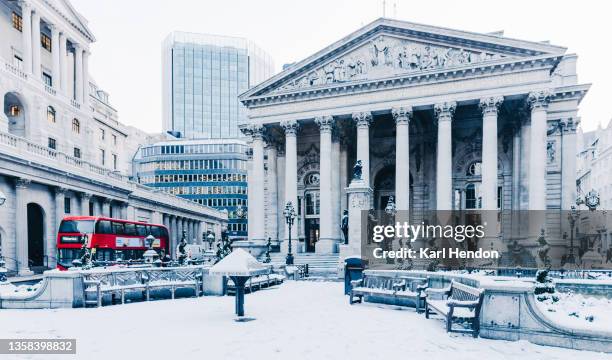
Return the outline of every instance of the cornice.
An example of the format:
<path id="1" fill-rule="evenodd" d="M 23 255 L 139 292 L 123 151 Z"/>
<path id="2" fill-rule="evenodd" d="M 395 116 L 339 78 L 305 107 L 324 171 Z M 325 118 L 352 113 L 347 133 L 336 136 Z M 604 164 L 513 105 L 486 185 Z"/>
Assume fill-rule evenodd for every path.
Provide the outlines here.
<path id="1" fill-rule="evenodd" d="M 437 69 L 415 73 L 403 74 L 386 78 L 360 80 L 346 83 L 336 83 L 282 92 L 271 93 L 259 96 L 245 97 L 240 100 L 248 107 L 273 104 L 309 99 L 315 96 L 319 98 L 358 93 L 381 89 L 398 88 L 414 85 L 429 84 L 449 80 L 453 80 L 491 74 L 510 73 L 517 70 L 550 68 L 551 73 L 562 58 L 562 55 L 543 55 L 538 57 L 505 59 L 491 62 L 472 64 L 461 67 L 445 69 Z"/>

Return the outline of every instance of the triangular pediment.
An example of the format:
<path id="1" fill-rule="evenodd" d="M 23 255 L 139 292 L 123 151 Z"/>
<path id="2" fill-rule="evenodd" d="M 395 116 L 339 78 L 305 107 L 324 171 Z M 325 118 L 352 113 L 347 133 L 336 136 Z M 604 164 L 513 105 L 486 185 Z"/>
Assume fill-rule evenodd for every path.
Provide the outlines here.
<path id="1" fill-rule="evenodd" d="M 242 99 L 270 94 L 288 93 L 303 90 L 400 76 L 477 66 L 489 63 L 509 61 L 549 55 L 559 55 L 565 52 L 565 48 L 543 43 L 523 41 L 501 37 L 499 34 L 479 34 L 386 19 L 379 19 L 284 71 L 243 94 Z"/>
<path id="2" fill-rule="evenodd" d="M 94 42 L 95 38 L 93 34 L 90 30 L 87 25 L 87 20 L 83 16 L 78 13 L 68 0 L 43 0 L 47 4 L 70 24 L 80 32 L 92 42 Z"/>

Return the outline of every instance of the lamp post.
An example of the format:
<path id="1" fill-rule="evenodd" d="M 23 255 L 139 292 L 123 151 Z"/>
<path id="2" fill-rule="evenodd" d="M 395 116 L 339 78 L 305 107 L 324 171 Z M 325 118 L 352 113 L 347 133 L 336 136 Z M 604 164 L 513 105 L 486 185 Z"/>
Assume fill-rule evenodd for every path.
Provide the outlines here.
<path id="1" fill-rule="evenodd" d="M 286 265 L 293 265 L 294 259 L 292 252 L 292 247 L 291 236 L 292 228 L 296 214 L 295 210 L 291 202 L 287 202 L 283 214 L 284 212 L 285 219 L 288 226 L 288 252 L 286 258 Z"/>
<path id="2" fill-rule="evenodd" d="M 574 249 L 574 234 L 575 224 L 577 220 L 579 215 L 577 210 L 575 206 L 571 206 L 571 210 L 568 214 L 568 220 L 570 224 L 570 249 L 567 261 L 567 263 L 574 264 L 575 264 Z"/>
<path id="3" fill-rule="evenodd" d="M 207 241 L 209 244 L 209 250 L 212 250 L 212 244 L 214 243 L 215 239 L 215 235 L 210 231 L 209 231 L 207 236 L 206 237 Z"/>
<path id="4" fill-rule="evenodd" d="M 0 283 L 6 282 L 6 276 L 7 270 L 5 267 L 5 263 L 4 259 L 2 255 L 2 245 L 0 242 Z M 1 206 L 5 203 L 6 199 L 6 195 L 1 191 L 0 192 L 0 206 Z"/>

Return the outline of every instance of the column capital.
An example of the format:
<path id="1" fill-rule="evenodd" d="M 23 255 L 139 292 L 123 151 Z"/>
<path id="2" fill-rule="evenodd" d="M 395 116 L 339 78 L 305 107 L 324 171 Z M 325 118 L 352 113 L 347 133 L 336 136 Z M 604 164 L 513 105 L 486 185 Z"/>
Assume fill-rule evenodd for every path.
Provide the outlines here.
<path id="1" fill-rule="evenodd" d="M 439 103 L 434 105 L 434 114 L 438 121 L 445 121 L 443 120 L 451 121 L 453 116 L 456 109 L 457 103 L 454 101 L 445 102 Z"/>
<path id="2" fill-rule="evenodd" d="M 25 189 L 31 184 L 31 179 L 19 178 L 17 180 L 16 178 L 15 184 L 16 188 Z"/>
<path id="3" fill-rule="evenodd" d="M 531 110 L 538 109 L 543 109 L 547 107 L 553 95 L 552 91 L 549 89 L 542 90 L 534 91 L 529 93 L 527 98 L 527 102 Z"/>
<path id="4" fill-rule="evenodd" d="M 489 114 L 493 115 L 497 115 L 500 106 L 504 100 L 503 96 L 491 96 L 493 97 L 488 97 L 480 99 L 479 103 L 479 107 L 484 115 L 482 116 Z"/>
<path id="5" fill-rule="evenodd" d="M 372 116 L 371 112 L 357 112 L 352 114 L 352 118 L 355 122 L 358 128 L 365 127 L 369 127 L 372 121 Z"/>
<path id="6" fill-rule="evenodd" d="M 319 127 L 321 132 L 331 132 L 333 128 L 334 123 L 334 119 L 333 116 L 318 116 L 320 117 L 315 117 L 314 121 Z"/>
<path id="7" fill-rule="evenodd" d="M 54 191 L 56 195 L 62 195 L 66 193 L 67 191 L 67 189 L 63 187 L 59 186 L 54 188 Z"/>
<path id="8" fill-rule="evenodd" d="M 295 136 L 299 130 L 300 126 L 298 121 L 296 120 L 285 120 L 280 123 L 280 125 L 284 130 L 286 136 Z"/>
<path id="9" fill-rule="evenodd" d="M 19 0 L 18 2 L 22 9 L 22 12 L 25 9 L 31 8 L 31 6 L 30 1 L 26 0 Z"/>
<path id="10" fill-rule="evenodd" d="M 396 107 L 392 108 L 391 112 L 396 124 L 409 124 L 409 123 L 413 116 L 413 111 L 411 106 L 403 106 L 399 107 Z"/>
<path id="11" fill-rule="evenodd" d="M 575 133 L 578 125 L 580 124 L 580 120 L 572 118 L 573 117 L 569 117 L 560 120 L 560 124 L 564 133 Z"/>
<path id="12" fill-rule="evenodd" d="M 112 201 L 112 199 L 108 198 L 103 198 L 102 201 L 104 205 L 110 205 Z"/>
<path id="13" fill-rule="evenodd" d="M 82 193 L 80 194 L 82 195 L 80 195 L 82 199 L 90 199 L 92 196 L 92 194 L 84 192 Z"/>

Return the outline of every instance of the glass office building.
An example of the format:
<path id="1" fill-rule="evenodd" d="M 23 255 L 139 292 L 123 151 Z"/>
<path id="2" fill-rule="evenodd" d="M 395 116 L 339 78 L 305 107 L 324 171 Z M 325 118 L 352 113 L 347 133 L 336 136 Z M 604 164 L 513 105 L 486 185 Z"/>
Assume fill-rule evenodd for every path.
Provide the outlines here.
<path id="1" fill-rule="evenodd" d="M 246 120 L 245 108 L 238 100 L 238 96 L 252 86 L 270 77 L 273 73 L 274 64 L 268 54 L 246 39 L 213 35 L 179 32 L 173 32 L 164 41 L 162 47 L 163 126 L 165 131 L 180 132 L 183 138 L 211 139 L 236 138 L 240 136 L 238 124 Z"/>
<path id="2" fill-rule="evenodd" d="M 229 219 L 228 226 L 229 236 L 233 238 L 247 238 L 247 175 L 248 145 L 239 139 L 199 140 L 180 139 L 160 142 L 141 147 L 134 160 L 134 165 L 138 181 L 143 184 L 177 196 L 185 198 L 214 208 L 227 210 Z"/>

